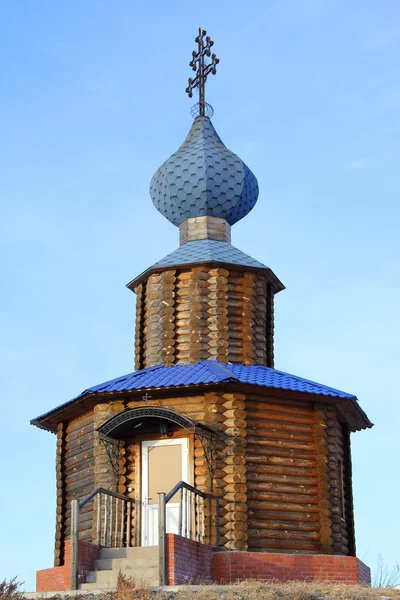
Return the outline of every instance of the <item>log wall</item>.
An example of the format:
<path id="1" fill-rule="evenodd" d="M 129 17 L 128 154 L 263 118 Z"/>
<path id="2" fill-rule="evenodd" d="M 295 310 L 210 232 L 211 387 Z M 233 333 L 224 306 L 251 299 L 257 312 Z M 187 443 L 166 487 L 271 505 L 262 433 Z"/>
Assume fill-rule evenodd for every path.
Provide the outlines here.
<path id="1" fill-rule="evenodd" d="M 62 422 L 58 424 L 57 431 L 56 456 L 56 523 L 55 542 L 54 563 L 54 567 L 58 567 L 64 564 L 64 551 L 65 529 L 64 515 L 65 511 L 65 503 L 66 499 L 65 494 L 65 450 L 66 424 Z"/>
<path id="2" fill-rule="evenodd" d="M 340 421 L 335 407 L 331 405 L 253 394 L 206 392 L 192 396 L 151 399 L 151 406 L 170 408 L 223 434 L 213 441 L 213 469 L 211 475 L 201 440 L 174 426 L 170 430 L 170 435 L 187 436 L 192 440 L 190 446 L 191 482 L 200 490 L 213 493 L 214 499 L 207 503 L 205 542 L 232 550 L 249 550 L 269 552 L 292 552 L 355 555 L 349 431 Z M 75 498 L 83 498 L 98 486 L 119 491 L 132 499 L 132 545 L 140 545 L 141 458 L 140 443 L 142 439 L 160 439 L 158 424 L 146 425 L 133 434 L 124 435 L 120 455 L 119 478 L 117 483 L 106 450 L 95 430 L 111 416 L 126 409 L 143 406 L 142 401 L 125 399 L 97 404 L 93 410 L 68 423 L 61 423 L 58 428 L 57 455 L 57 518 L 55 560 L 56 566 L 63 564 L 63 543 L 70 535 L 70 501 Z M 83 511 L 81 519 L 81 539 L 89 542 L 95 539 L 92 502 Z"/>
<path id="3" fill-rule="evenodd" d="M 94 437 L 94 415 L 93 411 L 83 415 L 79 418 L 68 423 L 65 430 L 64 475 L 65 479 L 64 490 L 65 498 L 63 526 L 65 539 L 69 539 L 71 521 L 70 504 L 73 499 L 82 499 L 95 488 Z M 90 502 L 83 510 L 80 516 L 80 522 L 81 540 L 92 542 L 92 528 L 93 506 Z"/>
<path id="4" fill-rule="evenodd" d="M 339 421 L 334 406 L 325 406 L 325 412 L 326 416 L 327 464 L 329 476 L 332 529 L 332 545 L 334 554 L 355 555 L 354 524 L 351 473 L 350 444 L 349 430 Z"/>
<path id="5" fill-rule="evenodd" d="M 274 290 L 265 275 L 247 270 L 231 270 L 223 268 L 214 268 L 204 265 L 179 270 L 171 269 L 151 275 L 135 289 L 137 295 L 135 345 L 135 368 L 139 369 L 162 363 L 167 365 L 196 363 L 199 359 L 217 359 L 223 362 L 239 362 L 246 365 L 257 364 L 273 367 L 274 354 L 273 349 L 273 304 Z"/>
<path id="6" fill-rule="evenodd" d="M 247 414 L 244 394 L 223 394 L 223 401 L 224 414 L 223 429 L 225 435 L 225 456 L 221 465 L 223 492 L 223 502 L 220 506 L 222 533 L 225 539 L 223 545 L 229 550 L 245 551 L 248 547 L 247 521 L 248 517 L 247 492 L 246 450 L 247 442 Z"/>
<path id="7" fill-rule="evenodd" d="M 320 551 L 319 494 L 313 407 L 311 403 L 299 402 L 287 402 L 270 398 L 261 400 L 254 397 L 248 397 L 246 401 L 247 433 L 246 465 L 248 516 L 248 547 L 253 550 L 315 553 Z"/>

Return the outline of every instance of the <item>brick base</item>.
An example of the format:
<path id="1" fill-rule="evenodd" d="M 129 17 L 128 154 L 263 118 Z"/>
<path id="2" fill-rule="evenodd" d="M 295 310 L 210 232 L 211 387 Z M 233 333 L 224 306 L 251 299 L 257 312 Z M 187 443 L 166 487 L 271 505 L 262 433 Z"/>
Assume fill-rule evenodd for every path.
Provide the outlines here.
<path id="1" fill-rule="evenodd" d="M 337 583 L 371 585 L 371 578 L 370 569 L 356 557 L 343 556 L 272 553 L 240 552 L 228 551 L 215 552 L 213 548 L 173 534 L 167 534 L 167 569 L 168 585 L 202 582 L 207 583 L 211 581 L 222 584 L 232 583 L 248 579 L 267 581 L 307 581 L 318 580 L 330 583 Z"/>
<path id="2" fill-rule="evenodd" d="M 65 541 L 65 557 L 63 566 L 36 571 L 36 592 L 55 591 L 64 591 L 70 589 L 70 541 Z M 79 541 L 79 548 L 78 577 L 80 583 L 84 583 L 86 571 L 92 571 L 94 568 L 94 560 L 98 559 L 100 555 L 100 547 L 87 542 Z"/>
<path id="3" fill-rule="evenodd" d="M 174 534 L 167 534 L 167 563 L 166 568 L 168 585 L 178 585 L 188 583 L 210 583 L 212 580 L 212 569 L 213 547 L 202 544 Z"/>
<path id="4" fill-rule="evenodd" d="M 167 534 L 167 577 L 168 585 L 179 585 L 187 583 L 208 583 L 213 582 L 224 584 L 249 579 L 265 581 L 308 581 L 317 580 L 333 583 L 371 585 L 370 569 L 356 557 L 324 555 L 242 552 L 226 551 L 215 552 L 214 548 L 174 534 Z M 70 541 L 65 544 L 65 566 L 36 571 L 36 592 L 52 591 L 62 591 L 70 589 Z M 94 569 L 94 561 L 100 556 L 100 547 L 86 542 L 79 542 L 79 583 L 85 582 L 85 573 Z"/>
<path id="5" fill-rule="evenodd" d="M 219 583 L 231 583 L 242 580 L 250 579 L 267 581 L 276 580 L 284 582 L 289 581 L 308 581 L 317 580 L 335 583 L 371 585 L 371 578 L 370 569 L 356 557 L 333 555 L 320 555 L 240 552 L 218 552 L 213 555 L 212 570 L 212 580 Z"/>

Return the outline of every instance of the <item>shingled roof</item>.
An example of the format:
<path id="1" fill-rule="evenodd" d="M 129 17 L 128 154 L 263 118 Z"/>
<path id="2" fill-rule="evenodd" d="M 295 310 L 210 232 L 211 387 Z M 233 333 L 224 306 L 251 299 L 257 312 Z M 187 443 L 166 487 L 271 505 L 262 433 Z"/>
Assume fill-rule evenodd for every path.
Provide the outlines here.
<path id="1" fill-rule="evenodd" d="M 163 389 L 227 383 L 257 386 L 272 390 L 284 390 L 314 396 L 315 399 L 323 397 L 346 401 L 351 404 L 361 419 L 357 428 L 370 427 L 371 424 L 365 414 L 359 406 L 356 396 L 310 380 L 260 365 L 245 366 L 240 364 L 222 363 L 215 360 L 201 360 L 194 364 L 186 365 L 180 364 L 167 367 L 161 364 L 130 373 L 86 389 L 80 395 L 64 404 L 32 420 L 32 424 L 52 430 L 46 426 L 46 421 L 57 412 L 67 408 L 73 404 L 85 398 L 125 392 L 142 391 L 153 389 Z"/>

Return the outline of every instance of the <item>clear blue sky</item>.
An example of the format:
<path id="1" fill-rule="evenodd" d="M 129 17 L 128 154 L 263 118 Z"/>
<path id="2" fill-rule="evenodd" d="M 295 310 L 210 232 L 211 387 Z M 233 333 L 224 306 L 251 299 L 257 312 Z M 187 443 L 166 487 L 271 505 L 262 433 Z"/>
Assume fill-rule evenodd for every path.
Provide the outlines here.
<path id="1" fill-rule="evenodd" d="M 221 61 L 218 76 L 210 79 L 207 95 L 215 110 L 213 122 L 224 143 L 244 160 L 258 177 L 261 197 L 252 213 L 233 228 L 233 244 L 270 266 L 287 287 L 276 299 L 276 367 L 356 394 L 376 427 L 353 435 L 354 482 L 358 557 L 373 566 L 380 551 L 390 565 L 400 558 L 399 495 L 399 262 L 400 4 L 395 0 L 279 0 L 217 1 L 201 5 L 177 0 L 145 2 L 93 0 L 64 2 L 23 0 L 1 3 L 0 154 L 1 336 L 0 340 L 1 404 L 0 579 L 18 574 L 28 590 L 34 589 L 35 570 L 52 566 L 55 519 L 55 436 L 31 427 L 28 420 L 68 400 L 90 386 L 133 370 L 134 296 L 124 284 L 178 246 L 178 231 L 154 210 L 147 190 L 152 173 L 182 142 L 191 124 L 190 101 L 184 93 L 197 26 L 208 28 Z"/>

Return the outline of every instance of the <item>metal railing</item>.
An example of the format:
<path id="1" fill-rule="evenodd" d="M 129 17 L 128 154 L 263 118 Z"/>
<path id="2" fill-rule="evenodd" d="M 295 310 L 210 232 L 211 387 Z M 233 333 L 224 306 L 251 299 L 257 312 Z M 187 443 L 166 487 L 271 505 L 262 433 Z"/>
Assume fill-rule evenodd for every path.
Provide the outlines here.
<path id="1" fill-rule="evenodd" d="M 131 505 L 132 501 L 128 498 L 122 495 L 100 487 L 96 489 L 81 501 L 77 500 L 72 500 L 71 505 L 71 543 L 70 582 L 71 590 L 78 590 L 79 568 L 79 515 L 83 508 L 91 501 L 96 502 L 96 544 L 100 546 L 114 548 L 125 546 L 129 548 L 131 541 Z"/>
<path id="2" fill-rule="evenodd" d="M 163 492 L 158 494 L 158 526 L 159 548 L 159 579 L 160 585 L 166 585 L 167 580 L 166 567 L 166 508 L 168 503 L 179 493 L 178 535 L 200 542 L 204 542 L 205 534 L 205 501 L 213 496 L 200 491 L 185 482 L 180 480 L 168 494 Z"/>

